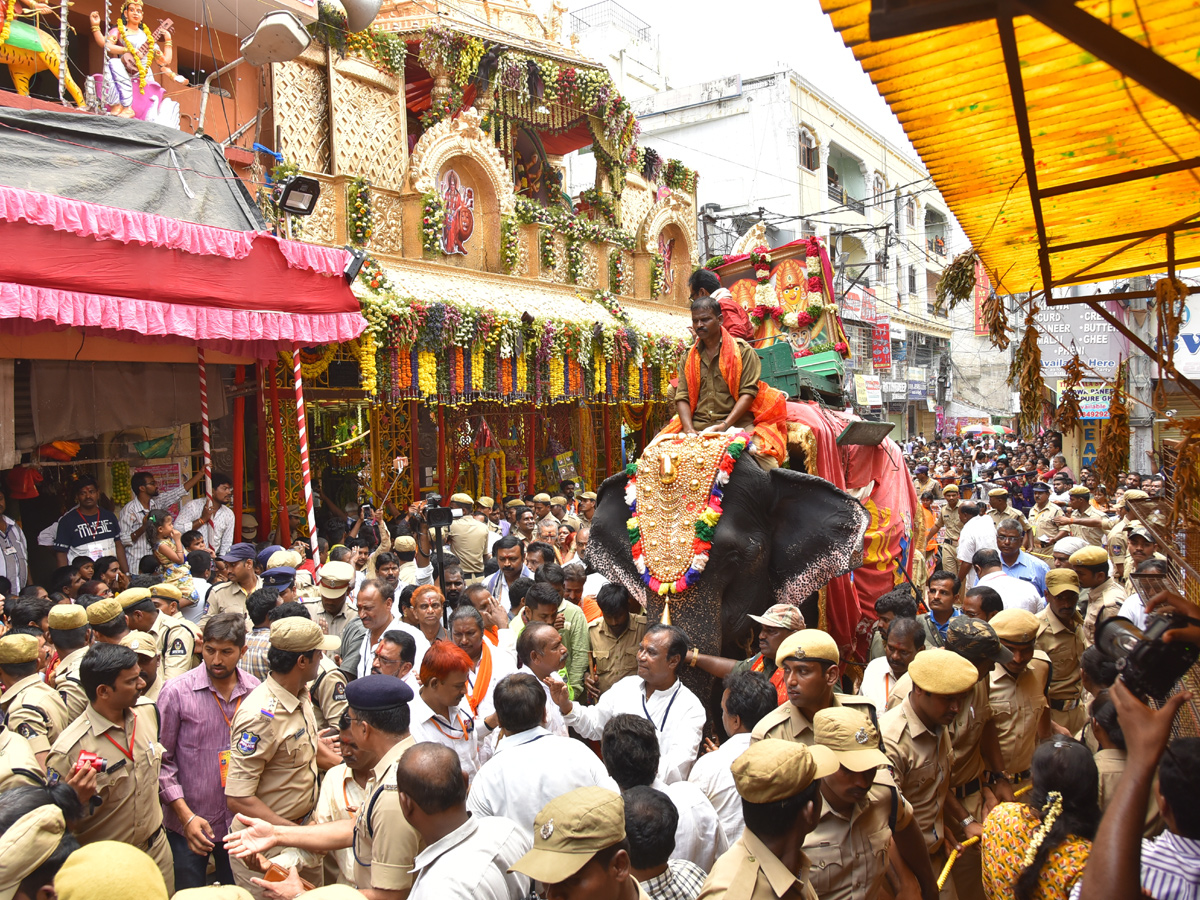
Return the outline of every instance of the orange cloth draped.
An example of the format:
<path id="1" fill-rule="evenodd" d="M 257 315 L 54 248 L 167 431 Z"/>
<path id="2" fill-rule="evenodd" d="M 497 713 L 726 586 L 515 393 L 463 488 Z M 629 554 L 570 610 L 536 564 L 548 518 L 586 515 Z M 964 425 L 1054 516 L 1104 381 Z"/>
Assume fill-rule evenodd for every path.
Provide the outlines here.
<path id="1" fill-rule="evenodd" d="M 788 697 L 786 687 L 784 680 L 784 671 L 782 667 L 777 667 L 770 677 L 770 681 L 775 688 L 777 693 L 777 697 L 780 705 L 788 701 Z M 757 661 L 751 666 L 751 670 L 757 672 L 763 672 L 765 667 L 762 655 L 760 654 Z"/>
<path id="2" fill-rule="evenodd" d="M 485 641 L 482 646 L 482 653 L 474 683 L 474 687 L 467 695 L 467 699 L 471 707 L 472 714 L 476 715 L 480 704 L 486 696 L 488 687 L 492 678 L 492 665 L 491 650 Z"/>
<path id="3" fill-rule="evenodd" d="M 786 425 L 787 411 L 787 394 L 759 380 L 758 392 L 750 409 L 754 419 L 754 451 L 760 454 L 773 456 L 782 466 L 787 460 Z M 742 373 L 741 358 L 734 337 L 723 327 L 719 356 L 719 370 L 736 402 Z M 694 414 L 698 402 L 700 371 L 700 342 L 696 341 L 688 352 L 685 367 L 690 408 Z M 675 415 L 659 433 L 674 434 L 683 430 L 679 418 Z"/>
<path id="4" fill-rule="evenodd" d="M 588 624 L 602 617 L 602 612 L 593 594 L 581 597 L 580 607 L 584 613 Z"/>
<path id="5" fill-rule="evenodd" d="M 498 646 L 498 626 L 493 626 L 484 630 L 485 636 L 493 646 Z"/>

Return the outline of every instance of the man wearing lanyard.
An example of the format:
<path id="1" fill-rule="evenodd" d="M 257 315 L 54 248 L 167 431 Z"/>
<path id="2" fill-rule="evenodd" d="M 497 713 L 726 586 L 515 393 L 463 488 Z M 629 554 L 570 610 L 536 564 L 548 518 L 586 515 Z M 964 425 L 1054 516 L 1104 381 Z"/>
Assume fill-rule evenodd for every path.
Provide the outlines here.
<path id="1" fill-rule="evenodd" d="M 159 782 L 162 754 L 154 706 L 137 704 L 142 683 L 137 653 L 128 647 L 97 643 L 87 652 L 80 666 L 80 679 L 90 702 L 84 713 L 64 730 L 52 747 L 47 762 L 48 775 L 73 784 L 85 813 L 72 824 L 72 831 L 82 844 L 106 840 L 131 844 L 149 855 L 161 870 L 169 895 L 174 893 L 174 875 L 171 851 L 163 827 L 163 813 L 159 798 Z M 97 765 L 80 756 L 86 752 L 107 761 L 105 770 L 83 780 L 75 779 L 75 768 Z M 94 796 L 101 802 L 90 803 Z"/>
<path id="2" fill-rule="evenodd" d="M 214 860 L 218 882 L 229 884 L 234 881 L 223 839 L 233 819 L 227 807 L 224 790 L 230 752 L 230 730 L 233 719 L 244 698 L 260 681 L 237 665 L 246 649 L 245 617 L 231 612 L 216 615 L 205 624 L 202 648 L 203 664 L 164 684 L 157 703 L 161 720 L 160 739 L 164 748 L 162 769 L 159 780 L 168 839 L 174 860 L 177 889 L 194 888 L 207 884 L 205 875 L 210 853 Z"/>
<path id="3" fill-rule="evenodd" d="M 375 655 L 385 632 L 392 630 L 401 630 L 402 621 L 392 618 L 393 594 L 389 584 L 378 579 L 367 579 L 360 585 L 357 601 L 358 615 L 364 627 L 360 648 L 356 677 L 361 678 L 371 674 Z"/>
<path id="4" fill-rule="evenodd" d="M 588 740 L 600 740 L 607 723 L 613 716 L 624 713 L 643 716 L 653 724 L 658 735 L 660 750 L 659 778 L 667 783 L 686 780 L 697 755 L 706 718 L 704 707 L 696 696 L 678 680 L 678 670 L 689 651 L 687 635 L 676 626 L 657 624 L 648 628 L 637 653 L 637 673 L 618 681 L 594 706 L 584 707 L 567 700 L 565 694 L 556 700 L 567 724 Z"/>

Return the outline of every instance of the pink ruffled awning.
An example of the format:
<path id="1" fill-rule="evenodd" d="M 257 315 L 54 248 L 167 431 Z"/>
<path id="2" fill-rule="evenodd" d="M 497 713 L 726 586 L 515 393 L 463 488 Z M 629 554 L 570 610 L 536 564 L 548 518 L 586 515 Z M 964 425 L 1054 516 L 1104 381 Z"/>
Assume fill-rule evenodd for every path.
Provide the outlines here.
<path id="1" fill-rule="evenodd" d="M 6 251 L 0 259 L 0 315 L 44 327 L 74 326 L 100 329 L 122 339 L 137 341 L 173 339 L 268 357 L 280 346 L 319 344 L 353 339 L 367 327 L 358 303 L 342 275 L 349 254 L 343 250 L 279 239 L 267 233 L 240 232 L 0 186 L 0 240 Z M 21 331 L 22 325 L 9 321 L 6 331 Z"/>

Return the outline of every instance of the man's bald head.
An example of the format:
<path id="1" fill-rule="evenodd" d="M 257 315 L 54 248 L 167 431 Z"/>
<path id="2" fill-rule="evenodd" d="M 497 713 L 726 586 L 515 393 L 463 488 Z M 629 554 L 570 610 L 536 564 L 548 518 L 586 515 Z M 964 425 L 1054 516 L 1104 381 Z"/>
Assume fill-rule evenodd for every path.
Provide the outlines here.
<path id="1" fill-rule="evenodd" d="M 397 783 L 399 791 L 407 796 L 425 815 L 436 815 L 466 803 L 467 784 L 458 755 L 448 747 L 434 742 L 423 742 L 415 745 L 405 752 L 397 769 Z"/>

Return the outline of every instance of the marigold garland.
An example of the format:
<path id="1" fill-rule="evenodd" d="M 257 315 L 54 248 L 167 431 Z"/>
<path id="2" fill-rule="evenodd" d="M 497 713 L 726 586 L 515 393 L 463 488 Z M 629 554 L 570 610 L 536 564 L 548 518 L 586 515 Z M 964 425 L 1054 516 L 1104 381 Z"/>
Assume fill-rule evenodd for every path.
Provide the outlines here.
<path id="1" fill-rule="evenodd" d="M 662 296 L 666 291 L 665 262 L 662 255 L 654 251 L 651 255 L 651 272 L 650 276 L 651 288 L 651 296 L 655 298 Z"/>
<path id="2" fill-rule="evenodd" d="M 520 262 L 520 248 L 517 224 L 512 216 L 506 214 L 501 221 L 501 256 L 505 273 L 510 274 L 515 272 Z"/>
<path id="3" fill-rule="evenodd" d="M 424 251 L 429 254 L 440 254 L 442 250 L 441 243 L 441 237 L 445 222 L 445 207 L 444 202 L 438 194 L 430 192 L 423 196 L 422 243 Z"/>
<path id="4" fill-rule="evenodd" d="M 370 197 L 370 183 L 368 179 L 360 176 L 352 179 L 348 185 L 347 195 L 348 223 L 351 243 L 357 246 L 366 246 L 370 241 L 373 234 L 373 213 Z"/>
<path id="5" fill-rule="evenodd" d="M 0 46 L 7 42 L 11 29 L 11 25 L 15 15 L 16 0 L 8 0 L 6 5 L 3 24 L 0 27 Z"/>
<path id="6" fill-rule="evenodd" d="M 715 530 L 723 513 L 722 506 L 723 493 L 737 460 L 745 449 L 751 435 L 745 432 L 739 432 L 727 446 L 719 461 L 706 508 L 696 519 L 692 561 L 685 573 L 675 582 L 661 582 L 648 568 L 642 543 L 637 504 L 637 463 L 630 463 L 626 469 L 628 476 L 625 499 L 629 514 L 627 527 L 634 563 L 643 581 L 651 592 L 664 596 L 685 592 L 702 574 L 708 561 Z"/>
<path id="7" fill-rule="evenodd" d="M 140 29 L 147 39 L 140 52 L 130 44 L 124 22 L 118 18 L 117 27 L 121 40 L 134 62 L 138 73 L 139 92 L 144 94 L 147 76 L 147 70 L 154 60 L 157 52 L 157 45 L 152 33 L 147 25 L 143 22 Z M 142 61 L 142 53 L 146 53 L 146 62 Z"/>

